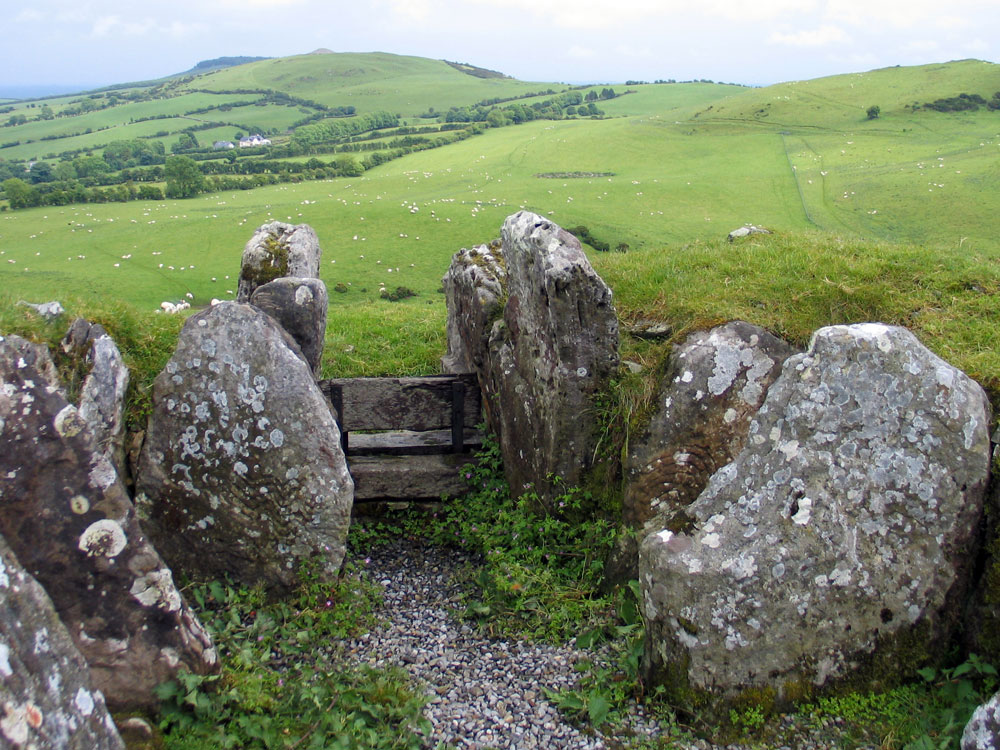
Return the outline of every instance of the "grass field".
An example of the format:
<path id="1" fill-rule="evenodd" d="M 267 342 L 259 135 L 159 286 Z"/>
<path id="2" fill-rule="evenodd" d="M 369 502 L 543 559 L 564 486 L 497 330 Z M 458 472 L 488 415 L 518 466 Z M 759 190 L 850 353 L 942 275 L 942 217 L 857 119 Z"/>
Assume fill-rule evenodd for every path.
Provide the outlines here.
<path id="1" fill-rule="evenodd" d="M 285 185 L 173 201 L 73 206 L 12 211 L 0 215 L 0 286 L 8 296 L 36 301 L 73 297 L 88 305 L 113 297 L 148 311 L 190 295 L 196 307 L 233 296 L 242 247 L 257 225 L 273 220 L 312 224 L 324 249 L 322 276 L 331 290 L 328 370 L 346 374 L 431 371 L 443 349 L 444 302 L 437 289 L 454 251 L 496 238 L 505 217 L 525 207 L 566 226 L 586 225 L 596 238 L 630 251 L 590 256 L 615 289 L 624 318 L 653 312 L 687 326 L 734 317 L 748 317 L 801 343 L 818 324 L 876 318 L 913 325 L 940 351 L 992 384 L 1000 370 L 995 334 L 975 323 L 995 300 L 1000 247 L 993 235 L 1000 173 L 996 170 L 1000 113 L 986 111 L 956 115 L 905 109 L 926 81 L 926 97 L 1000 88 L 996 66 L 974 61 L 914 69 L 898 69 L 755 89 L 704 83 L 636 86 L 630 94 L 600 104 L 610 119 L 539 121 L 497 129 L 440 149 L 416 153 L 366 172 L 364 177 Z M 258 85 L 270 63 L 289 81 L 298 81 L 313 55 L 282 62 L 255 63 L 194 80 L 193 87 L 228 74 L 224 86 Z M 771 227 L 779 236 L 749 245 L 764 248 L 755 259 L 722 241 L 728 231 L 746 222 Z M 407 59 L 384 55 L 358 73 L 349 68 L 329 73 L 367 86 Z M 399 304 L 379 299 L 380 286 L 410 286 L 419 296 Z M 476 85 L 485 84 L 433 60 L 416 65 L 416 78 L 440 66 Z M 315 96 L 317 81 L 299 81 L 296 96 Z M 865 106 L 881 101 L 882 118 L 866 121 Z"/>

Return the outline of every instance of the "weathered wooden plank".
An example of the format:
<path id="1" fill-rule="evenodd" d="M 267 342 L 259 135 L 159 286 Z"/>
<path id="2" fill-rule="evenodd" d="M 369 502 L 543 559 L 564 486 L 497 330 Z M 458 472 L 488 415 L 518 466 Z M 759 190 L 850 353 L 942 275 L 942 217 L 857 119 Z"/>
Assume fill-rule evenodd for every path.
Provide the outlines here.
<path id="1" fill-rule="evenodd" d="M 453 383 L 457 381 L 465 385 L 465 396 L 462 409 L 464 426 L 473 427 L 481 421 L 481 397 L 475 374 L 421 377 L 337 379 L 320 381 L 320 387 L 332 402 L 339 389 L 339 409 L 341 429 L 349 431 L 406 429 L 419 431 L 451 428 Z"/>
<path id="2" fill-rule="evenodd" d="M 396 431 L 373 433 L 350 433 L 350 443 L 349 460 L 362 455 L 421 455 L 453 452 L 453 434 L 451 430 L 438 430 L 418 432 L 401 430 Z M 466 452 L 476 450 L 482 445 L 483 436 L 480 431 L 465 428 L 462 440 Z"/>
<path id="3" fill-rule="evenodd" d="M 349 470 L 355 482 L 355 502 L 388 499 L 407 500 L 426 499 L 439 499 L 443 496 L 456 497 L 468 493 L 468 486 L 460 470 L 463 465 L 471 461 L 470 455 L 462 454 L 445 454 L 429 456 L 380 456 L 376 457 L 358 456 L 349 459 Z"/>

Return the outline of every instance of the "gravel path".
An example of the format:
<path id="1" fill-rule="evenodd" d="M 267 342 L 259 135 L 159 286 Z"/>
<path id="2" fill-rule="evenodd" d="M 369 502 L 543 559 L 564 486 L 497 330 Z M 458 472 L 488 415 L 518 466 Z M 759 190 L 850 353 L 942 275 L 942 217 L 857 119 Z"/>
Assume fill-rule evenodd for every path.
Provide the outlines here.
<path id="1" fill-rule="evenodd" d="M 487 748 L 527 750 L 537 748 L 594 750 L 619 747 L 621 743 L 581 731 L 566 721 L 546 698 L 543 689 L 558 690 L 573 687 L 579 676 L 573 665 L 582 658 L 594 659 L 593 653 L 525 642 L 486 639 L 450 614 L 460 606 L 461 587 L 454 582 L 454 572 L 470 559 L 458 551 L 399 543 L 381 546 L 372 552 L 365 567 L 371 579 L 384 587 L 384 606 L 378 614 L 384 624 L 346 644 L 349 655 L 375 666 L 400 665 L 422 685 L 431 699 L 424 712 L 433 729 L 425 744 L 433 749 L 440 741 L 461 748 Z M 637 708 L 627 731 L 648 735 L 658 731 L 654 723 L 643 720 Z"/>
<path id="2" fill-rule="evenodd" d="M 461 606 L 462 588 L 454 574 L 472 558 L 460 551 L 398 542 L 377 547 L 362 565 L 370 579 L 384 587 L 384 603 L 378 614 L 383 624 L 346 644 L 348 657 L 376 666 L 401 666 L 423 687 L 430 700 L 424 712 L 432 727 L 424 747 L 435 748 L 440 744 L 461 749 L 532 750 L 617 750 L 629 746 L 629 739 L 660 734 L 655 722 L 645 717 L 640 706 L 635 706 L 617 736 L 609 737 L 570 725 L 546 698 L 543 688 L 555 691 L 573 687 L 581 674 L 573 668 L 578 661 L 599 659 L 593 652 L 526 642 L 485 638 L 451 614 Z M 780 742 L 753 745 L 755 750 L 833 750 L 876 746 L 848 740 L 834 721 L 822 727 L 796 726 L 795 717 L 782 717 Z M 741 745 L 716 745 L 702 738 L 686 742 L 674 739 L 671 750 L 747 750 Z"/>

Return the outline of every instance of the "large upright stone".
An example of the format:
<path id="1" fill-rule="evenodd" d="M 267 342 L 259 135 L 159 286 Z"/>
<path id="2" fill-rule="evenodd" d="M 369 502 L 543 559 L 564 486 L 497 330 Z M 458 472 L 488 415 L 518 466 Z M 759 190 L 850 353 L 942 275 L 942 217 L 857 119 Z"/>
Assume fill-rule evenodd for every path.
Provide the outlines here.
<path id="1" fill-rule="evenodd" d="M 657 400 L 657 408 L 643 433 L 630 444 L 626 468 L 627 481 L 624 503 L 624 520 L 629 525 L 640 529 L 660 512 L 669 514 L 688 505 L 698 497 L 715 471 L 732 461 L 743 448 L 751 421 L 762 403 L 769 387 L 781 372 L 782 363 L 795 351 L 790 345 L 760 328 L 737 320 L 712 329 L 691 334 L 672 354 Z"/>
<path id="2" fill-rule="evenodd" d="M 557 479 L 575 486 L 593 465 L 596 428 L 595 398 L 618 368 L 618 325 L 611 292 L 590 265 L 577 239 L 546 219 L 528 212 L 521 212 L 506 219 L 502 231 L 501 249 L 506 273 L 506 300 L 502 320 L 493 325 L 480 376 L 488 421 L 500 440 L 508 480 L 515 495 L 535 490 L 545 503 L 557 493 Z M 470 353 L 477 349 L 481 328 L 465 337 Z M 478 356 L 469 354 L 474 365 Z"/>
<path id="3" fill-rule="evenodd" d="M 961 740 L 961 750 L 997 750 L 1000 746 L 1000 692 L 992 696 L 990 700 L 976 708 L 966 725 Z"/>
<path id="4" fill-rule="evenodd" d="M 315 376 L 320 374 L 327 320 L 328 296 L 325 284 L 319 279 L 311 278 L 281 277 L 256 288 L 249 300 L 251 304 L 274 318 L 296 342 Z"/>
<path id="5" fill-rule="evenodd" d="M 665 682 L 675 697 L 729 700 L 750 689 L 782 699 L 851 676 L 855 684 L 876 684 L 879 663 L 892 675 L 901 659 L 913 667 L 937 657 L 953 631 L 971 570 L 989 466 L 989 404 L 978 384 L 928 351 L 907 330 L 876 324 L 826 327 L 815 333 L 808 352 L 788 358 L 751 426 L 747 446 L 733 462 L 717 472 L 680 522 L 646 537 L 640 553 L 640 578 L 648 627 L 645 669 L 650 680 Z"/>
<path id="6" fill-rule="evenodd" d="M 751 421 L 787 357 L 794 353 L 793 347 L 760 328 L 738 320 L 706 331 L 695 332 L 673 349 L 656 400 L 656 408 L 644 431 L 631 441 L 625 467 L 626 481 L 623 503 L 623 522 L 632 533 L 621 535 L 606 574 L 617 581 L 634 579 L 638 574 L 638 542 L 647 530 L 657 529 L 657 517 L 667 519 L 693 502 L 703 491 L 714 471 L 731 462 L 744 446 Z"/>
<path id="7" fill-rule="evenodd" d="M 124 745 L 106 708 L 103 695 L 93 687 L 88 666 L 57 615 L 50 599 L 42 588 L 21 566 L 5 540 L 0 535 L 0 746 L 10 748 L 33 748 L 37 750 L 123 750 Z"/>
<path id="8" fill-rule="evenodd" d="M 451 265 L 442 280 L 448 310 L 447 327 L 447 354 L 442 359 L 442 370 L 447 373 L 483 372 L 493 323 L 502 316 L 506 275 L 498 244 L 490 246 L 483 245 L 470 249 L 463 249 L 454 255 Z"/>
<path id="9" fill-rule="evenodd" d="M 296 567 L 307 558 L 318 557 L 324 574 L 336 574 L 343 559 L 354 489 L 340 444 L 339 430 L 328 405 L 291 338 L 273 319 L 251 306 L 226 301 L 191 317 L 183 327 L 175 353 L 155 381 L 152 413 L 137 480 L 137 499 L 148 532 L 172 567 L 195 575 L 213 577 L 229 574 L 248 582 L 262 581 L 270 588 L 284 590 L 296 583 Z"/>
<path id="10" fill-rule="evenodd" d="M 281 277 L 318 278 L 322 252 L 315 231 L 307 224 L 293 225 L 281 222 L 273 222 L 260 226 L 246 245 L 243 253 L 236 301 L 243 303 L 248 302 L 255 289 L 260 286 Z"/>
<path id="11" fill-rule="evenodd" d="M 219 668 L 212 642 L 173 584 L 172 574 L 142 533 L 132 505 L 112 464 L 96 450 L 92 435 L 75 407 L 67 403 L 60 389 L 44 375 L 53 368 L 46 351 L 15 337 L 0 338 L 0 530 L 25 568 L 42 584 L 91 668 L 95 686 L 103 692 L 111 706 L 119 709 L 156 705 L 153 687 L 175 676 L 180 668 L 204 675 Z"/>
<path id="12" fill-rule="evenodd" d="M 105 334 L 93 340 L 90 345 L 88 357 L 91 367 L 90 371 L 84 382 L 80 396 L 79 413 L 94 437 L 99 453 L 112 464 L 121 478 L 125 477 L 124 443 L 125 437 L 125 398 L 130 378 L 129 372 L 116 345 L 111 337 Z"/>

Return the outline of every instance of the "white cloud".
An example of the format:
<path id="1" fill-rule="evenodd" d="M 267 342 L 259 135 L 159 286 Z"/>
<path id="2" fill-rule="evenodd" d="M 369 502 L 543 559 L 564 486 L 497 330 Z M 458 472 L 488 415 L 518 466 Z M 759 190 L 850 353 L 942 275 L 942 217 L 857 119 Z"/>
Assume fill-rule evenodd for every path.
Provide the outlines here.
<path id="1" fill-rule="evenodd" d="M 567 51 L 566 55 L 571 58 L 578 59 L 593 59 L 596 55 L 596 51 L 589 47 L 585 47 L 574 43 Z"/>
<path id="2" fill-rule="evenodd" d="M 152 34 L 179 37 L 187 36 L 204 31 L 207 27 L 203 24 L 198 23 L 190 24 L 175 20 L 164 24 L 152 18 L 145 18 L 137 20 L 122 19 L 119 15 L 103 16 L 92 23 L 91 35 L 98 38 L 117 37 L 134 37 Z"/>
<path id="3" fill-rule="evenodd" d="M 99 17 L 93 24 L 91 31 L 92 35 L 97 37 L 116 36 L 137 36 L 146 34 L 155 27 L 155 22 L 151 19 L 144 19 L 140 21 L 126 21 L 115 15 Z"/>
<path id="4" fill-rule="evenodd" d="M 829 21 L 864 27 L 874 30 L 875 25 L 886 29 L 908 29 L 924 27 L 938 30 L 964 27 L 977 18 L 995 18 L 995 0 L 951 0 L 944 9 L 940 0 L 825 0 L 824 18 Z"/>
<path id="5" fill-rule="evenodd" d="M 526 12 L 548 20 L 557 26 L 581 29 L 602 29 L 625 26 L 638 22 L 653 20 L 672 21 L 681 24 L 694 20 L 709 20 L 719 17 L 742 22 L 766 20 L 782 17 L 790 13 L 811 11 L 816 9 L 819 0 L 756 0 L 751 3 L 735 3 L 730 0 L 705 0 L 694 6 L 687 0 L 618 0 L 612 4 L 604 0 L 467 0 L 475 5 Z"/>
<path id="6" fill-rule="evenodd" d="M 834 26 L 823 26 L 817 29 L 801 30 L 787 33 L 773 32 L 767 40 L 772 43 L 800 47 L 818 47 L 850 41 L 848 36 L 841 28 Z"/>
<path id="7" fill-rule="evenodd" d="M 23 9 L 14 19 L 14 22 L 19 23 L 23 23 L 40 22 L 45 20 L 45 16 L 37 10 L 32 8 Z"/>
<path id="8" fill-rule="evenodd" d="M 915 39 L 907 42 L 900 47 L 900 52 L 922 54 L 937 52 L 940 48 L 940 44 L 937 40 L 923 39 Z"/>

